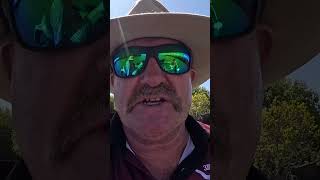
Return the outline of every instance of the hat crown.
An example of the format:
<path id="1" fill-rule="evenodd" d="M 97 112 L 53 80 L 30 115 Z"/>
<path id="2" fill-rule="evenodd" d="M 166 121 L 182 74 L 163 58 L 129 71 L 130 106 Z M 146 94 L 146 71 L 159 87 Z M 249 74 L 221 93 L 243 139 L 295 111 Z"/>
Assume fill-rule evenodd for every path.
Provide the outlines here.
<path id="1" fill-rule="evenodd" d="M 130 10 L 129 15 L 139 14 L 148 13 L 153 13 L 170 12 L 157 0 L 137 0 L 133 8 Z"/>

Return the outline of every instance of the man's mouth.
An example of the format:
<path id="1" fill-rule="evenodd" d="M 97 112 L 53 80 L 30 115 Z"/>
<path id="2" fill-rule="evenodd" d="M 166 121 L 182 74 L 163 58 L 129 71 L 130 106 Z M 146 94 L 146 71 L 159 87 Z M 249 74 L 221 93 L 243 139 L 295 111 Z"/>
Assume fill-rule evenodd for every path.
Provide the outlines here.
<path id="1" fill-rule="evenodd" d="M 176 112 L 181 112 L 181 100 L 177 95 L 175 89 L 168 84 L 162 83 L 161 82 L 158 86 L 154 87 L 152 87 L 147 84 L 143 84 L 143 85 L 139 87 L 137 86 L 134 90 L 132 96 L 128 100 L 128 104 L 127 113 L 131 113 L 134 109 L 136 107 L 141 105 L 143 107 L 160 107 L 164 104 L 168 103 L 172 105 Z"/>
<path id="2" fill-rule="evenodd" d="M 142 103 L 144 105 L 150 106 L 154 106 L 162 104 L 164 102 L 165 102 L 167 101 L 163 98 L 147 98 L 143 100 Z"/>

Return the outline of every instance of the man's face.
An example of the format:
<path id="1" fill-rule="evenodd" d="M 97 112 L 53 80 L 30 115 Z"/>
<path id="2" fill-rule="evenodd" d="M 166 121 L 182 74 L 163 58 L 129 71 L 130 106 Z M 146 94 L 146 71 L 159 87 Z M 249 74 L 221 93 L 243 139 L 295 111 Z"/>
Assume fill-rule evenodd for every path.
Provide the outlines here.
<path id="1" fill-rule="evenodd" d="M 58 179 L 65 180 L 76 179 L 80 180 L 95 179 L 107 179 L 108 176 L 107 159 L 109 152 L 106 129 L 107 107 L 106 97 L 108 80 L 106 71 L 108 42 L 107 38 L 105 37 L 87 46 L 70 50 L 46 52 L 33 51 L 22 48 L 16 41 L 6 45 L 10 51 L 9 59 L 12 64 L 11 90 L 13 109 L 13 125 L 17 135 L 17 142 L 27 166 L 35 180 L 49 179 Z"/>
<path id="2" fill-rule="evenodd" d="M 124 79 L 111 74 L 111 89 L 113 90 L 115 101 L 115 107 L 120 117 L 124 127 L 147 138 L 159 137 L 161 135 L 167 134 L 172 131 L 184 122 L 188 114 L 190 108 L 192 95 L 192 81 L 194 78 L 195 73 L 193 69 L 183 75 L 171 75 L 161 70 L 155 58 L 151 57 L 144 71 L 136 77 Z M 174 40 L 161 38 L 144 38 L 131 41 L 126 44 L 128 47 L 133 46 L 140 46 L 149 47 L 170 44 L 176 44 L 179 42 Z M 161 102 L 154 105 L 143 102 L 149 98 L 154 99 L 161 99 Z"/>
<path id="3" fill-rule="evenodd" d="M 211 43 L 211 59 L 214 63 L 213 69 L 214 79 L 214 104 L 215 124 L 216 128 L 214 132 L 217 136 L 217 142 L 214 148 L 217 156 L 213 158 L 218 162 L 219 166 L 217 165 L 218 172 L 223 172 L 223 177 L 226 178 L 228 174 L 233 174 L 233 177 L 245 177 L 248 169 L 251 164 L 260 132 L 260 120 L 263 96 L 262 90 L 261 63 L 267 58 L 271 44 L 270 35 L 267 29 L 260 27 L 251 33 L 244 36 L 229 40 L 219 41 Z"/>

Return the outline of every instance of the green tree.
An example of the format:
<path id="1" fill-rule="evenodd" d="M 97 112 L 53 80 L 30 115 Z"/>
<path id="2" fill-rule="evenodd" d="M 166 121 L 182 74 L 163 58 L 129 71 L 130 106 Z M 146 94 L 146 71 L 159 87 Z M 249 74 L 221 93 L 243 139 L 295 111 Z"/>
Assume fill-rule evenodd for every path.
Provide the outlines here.
<path id="1" fill-rule="evenodd" d="M 319 99 L 317 94 L 309 89 L 302 83 L 289 80 L 282 80 L 274 84 L 266 89 L 264 107 L 262 114 L 262 126 L 260 140 L 256 153 L 255 164 L 258 167 L 271 178 L 272 178 L 282 173 L 281 172 L 303 164 L 307 162 L 320 162 L 320 141 L 319 110 Z"/>
<path id="2" fill-rule="evenodd" d="M 304 102 L 307 107 L 309 112 L 311 113 L 317 118 L 319 117 L 320 111 L 319 95 L 315 92 L 307 87 L 303 82 L 290 80 L 291 79 L 285 79 L 276 82 L 267 88 L 266 88 L 264 96 L 264 107 L 269 108 L 274 100 L 281 101 L 279 102 L 284 101 L 288 102 L 293 101 Z M 320 123 L 320 119 L 316 119 L 318 123 L 319 121 Z"/>
<path id="3" fill-rule="evenodd" d="M 194 89 L 192 93 L 192 102 L 191 106 L 190 113 L 194 118 L 198 119 L 202 117 L 203 115 L 211 113 L 210 112 L 210 94 L 208 90 L 203 87 L 198 87 Z"/>

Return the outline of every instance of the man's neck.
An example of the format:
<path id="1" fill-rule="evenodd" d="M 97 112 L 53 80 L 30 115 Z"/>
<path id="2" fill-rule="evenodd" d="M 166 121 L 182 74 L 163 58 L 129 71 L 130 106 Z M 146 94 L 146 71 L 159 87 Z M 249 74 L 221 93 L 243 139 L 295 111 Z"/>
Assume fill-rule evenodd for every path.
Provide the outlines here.
<path id="1" fill-rule="evenodd" d="M 131 148 L 134 152 L 136 156 L 144 165 L 156 179 L 161 180 L 167 180 L 176 168 L 188 141 L 189 136 L 186 128 L 184 124 L 173 130 L 169 133 L 160 137 L 150 138 L 146 139 L 144 136 L 134 132 L 124 127 L 124 131 L 127 137 L 128 142 Z"/>

